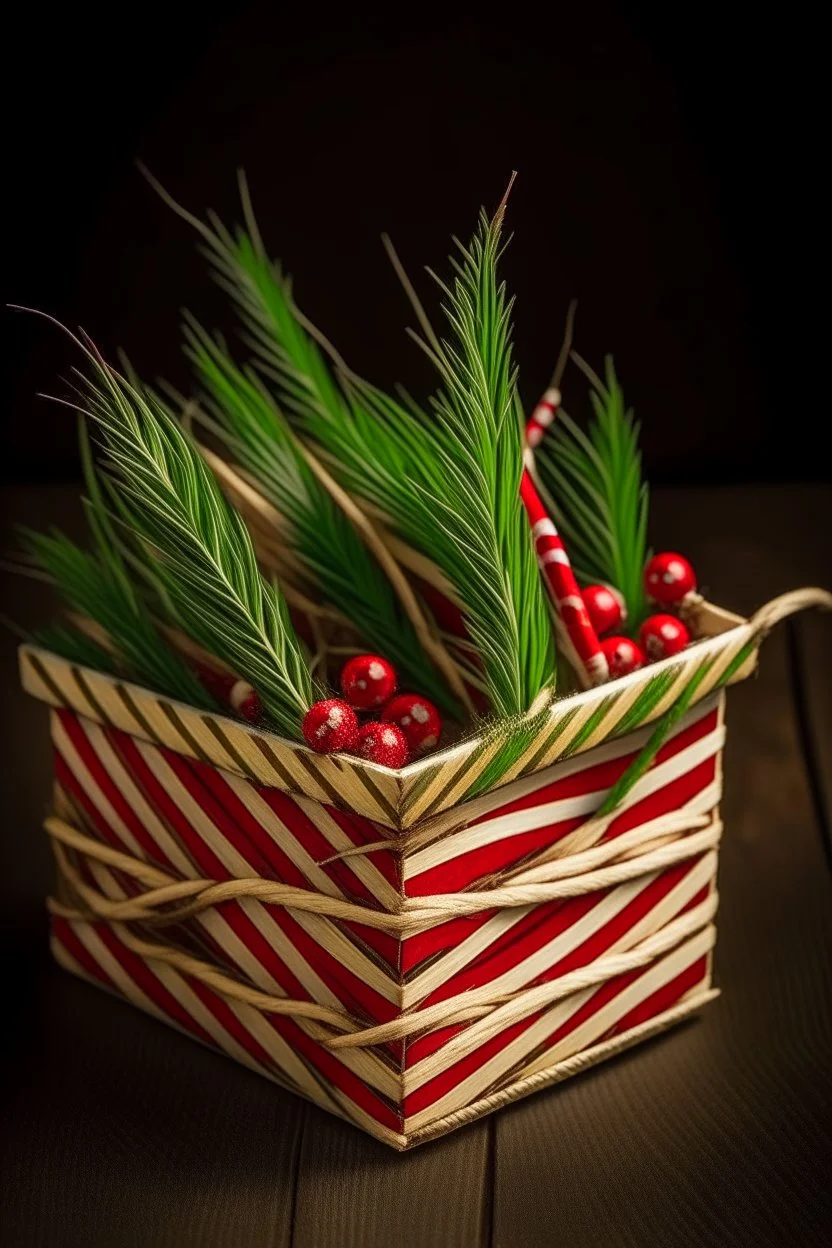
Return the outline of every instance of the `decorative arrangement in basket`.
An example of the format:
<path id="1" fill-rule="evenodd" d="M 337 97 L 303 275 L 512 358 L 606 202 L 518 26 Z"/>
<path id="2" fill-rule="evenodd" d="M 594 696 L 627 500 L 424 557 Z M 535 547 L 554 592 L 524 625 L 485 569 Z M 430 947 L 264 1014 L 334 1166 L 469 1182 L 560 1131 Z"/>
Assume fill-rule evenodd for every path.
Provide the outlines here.
<path id="1" fill-rule="evenodd" d="M 233 349 L 187 314 L 183 342 L 194 369 L 194 397 L 156 393 L 107 364 L 86 338 L 72 406 L 79 409 L 90 545 L 82 550 L 59 532 L 24 534 L 24 569 L 52 579 L 66 606 L 62 621 L 20 649 L 23 685 L 52 707 L 56 791 L 48 828 L 59 880 L 50 903 L 53 951 L 60 964 L 400 1149 L 428 1140 L 659 1032 L 711 1000 L 725 686 L 750 674 L 766 631 L 792 610 L 832 602 L 822 590 L 795 591 L 746 620 L 705 602 L 681 553 L 651 554 L 638 433 L 610 361 L 602 380 L 571 350 L 572 320 L 552 385 L 525 421 L 511 351 L 511 303 L 498 276 L 505 200 L 455 252 L 441 290 L 441 327 L 435 330 L 388 243 L 420 327 L 414 338 L 436 368 L 437 388 L 425 403 L 384 393 L 355 374 L 297 308 L 289 281 L 267 255 L 242 182 L 244 226 L 231 232 L 211 213 L 204 223 L 172 205 L 195 229 L 244 330 Z M 562 410 L 560 389 L 570 357 L 569 385 L 589 384 L 593 417 L 583 429 Z"/>

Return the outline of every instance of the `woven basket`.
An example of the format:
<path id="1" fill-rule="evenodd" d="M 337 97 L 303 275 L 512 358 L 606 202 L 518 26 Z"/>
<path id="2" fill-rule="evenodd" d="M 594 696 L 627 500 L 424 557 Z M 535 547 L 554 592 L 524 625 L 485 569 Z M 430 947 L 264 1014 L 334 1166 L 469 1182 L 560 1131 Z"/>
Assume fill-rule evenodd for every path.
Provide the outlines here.
<path id="1" fill-rule="evenodd" d="M 606 686 L 557 701 L 520 759 L 501 765 L 506 732 L 491 731 L 394 772 L 349 756 L 322 757 L 268 733 L 184 706 L 29 647 L 21 648 L 22 684 L 51 707 L 56 776 L 53 814 L 47 822 L 58 864 L 59 887 L 52 901 L 52 945 L 57 962 L 360 1127 L 396 1149 L 410 1148 L 602 1059 L 669 1026 L 717 995 L 711 986 L 725 685 L 753 670 L 760 633 L 749 623 L 702 602 L 692 622 L 701 642 L 683 654 Z M 661 716 L 703 664 L 705 677 L 653 766 L 610 817 L 594 813 L 650 734 L 645 725 Z"/>

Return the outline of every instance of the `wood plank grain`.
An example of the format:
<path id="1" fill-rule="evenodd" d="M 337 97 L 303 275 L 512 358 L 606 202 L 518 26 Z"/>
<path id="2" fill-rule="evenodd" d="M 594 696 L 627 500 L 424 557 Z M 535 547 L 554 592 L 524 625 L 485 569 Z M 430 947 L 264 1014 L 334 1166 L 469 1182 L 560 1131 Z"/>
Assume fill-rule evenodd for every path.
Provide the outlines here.
<path id="1" fill-rule="evenodd" d="M 50 755 L 43 709 L 17 692 L 13 638 L 0 642 L 3 700 L 16 728 L 5 746 L 2 897 L 15 1008 L 3 1034 L 2 1217 L 6 1243 L 54 1248 L 283 1246 L 372 1245 L 514 1245 L 741 1244 L 820 1244 L 830 1210 L 824 1163 L 831 1104 L 832 899 L 801 746 L 784 634 L 779 631 L 764 647 L 760 677 L 729 694 L 725 818 L 716 978 L 724 994 L 702 1019 L 562 1086 L 410 1154 L 400 1155 L 54 968 L 47 957 L 42 900 L 50 885 L 51 865 L 39 824 L 48 798 Z M 830 551 L 820 490 L 658 491 L 653 504 L 654 538 L 692 555 L 711 598 L 744 612 L 797 583 L 829 582 Z M 73 490 L 18 490 L 7 503 L 11 515 L 41 526 L 76 516 Z M 26 625 L 47 620 L 47 596 L 39 586 L 13 583 L 4 608 Z M 821 685 L 812 704 L 812 731 L 829 744 Z M 828 621 L 809 624 L 808 645 L 828 646 Z"/>
<path id="2" fill-rule="evenodd" d="M 184 1248 L 189 1245 L 244 1244 L 248 1248 L 283 1248 L 290 1243 L 292 1194 L 303 1109 L 300 1100 L 114 999 L 45 963 L 40 969 L 36 1013 L 14 1059 L 15 1083 L 4 1093 L 3 1174 L 15 1176 L 4 1197 L 5 1242 L 96 1248 Z"/>
<path id="3" fill-rule="evenodd" d="M 311 1106 L 305 1126 L 299 1164 L 293 1248 L 469 1248 L 485 1243 L 490 1210 L 489 1121 L 481 1121 L 460 1132 L 406 1154 L 398 1154 Z"/>
<path id="4" fill-rule="evenodd" d="M 564 1245 L 824 1244 L 830 1210 L 823 1178 L 832 1105 L 832 956 L 832 890 L 804 764 L 785 634 L 781 630 L 765 644 L 759 678 L 728 694 L 726 784 L 715 976 L 725 995 L 697 1020 L 618 1060 L 497 1117 L 494 1247 L 549 1245 L 554 1236 Z M 704 537 L 701 508 L 667 518 L 674 546 L 689 552 L 720 588 L 731 567 L 742 571 L 736 600 L 722 599 L 747 611 L 789 584 L 821 580 L 829 542 L 812 535 L 811 508 L 789 495 L 790 506 L 776 509 L 786 528 L 764 557 L 754 530 L 766 510 L 762 491 L 731 518 L 725 497 L 712 498 Z M 707 562 L 698 559 L 697 542 L 707 545 Z"/>
<path id="5" fill-rule="evenodd" d="M 828 860 L 832 864 L 832 616 L 811 615 L 795 620 L 790 631 L 791 653 L 795 669 L 795 679 L 807 774 L 816 806 L 818 819 L 825 835 Z M 831 567 L 828 582 L 832 583 Z"/>

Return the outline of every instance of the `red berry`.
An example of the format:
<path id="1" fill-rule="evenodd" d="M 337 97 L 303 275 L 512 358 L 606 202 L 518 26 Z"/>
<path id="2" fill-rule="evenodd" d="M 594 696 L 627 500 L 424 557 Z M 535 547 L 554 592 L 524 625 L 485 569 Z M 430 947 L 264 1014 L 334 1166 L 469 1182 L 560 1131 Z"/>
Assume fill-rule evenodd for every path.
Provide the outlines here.
<path id="1" fill-rule="evenodd" d="M 354 657 L 348 661 L 341 672 L 340 683 L 342 694 L 352 707 L 359 710 L 366 710 L 380 706 L 384 703 L 395 693 L 397 682 L 395 670 L 387 660 L 379 656 L 368 654 Z"/>
<path id="2" fill-rule="evenodd" d="M 696 575 L 691 565 L 682 555 L 672 552 L 664 552 L 654 556 L 647 564 L 644 573 L 644 587 L 649 597 L 657 603 L 667 606 L 679 603 L 689 594 L 696 590 Z"/>
<path id="3" fill-rule="evenodd" d="M 426 698 L 417 694 L 399 694 L 386 705 L 381 713 L 382 722 L 396 724 L 405 736 L 410 752 L 415 756 L 425 753 L 437 745 L 442 731 L 442 721 L 437 708 Z"/>
<path id="4" fill-rule="evenodd" d="M 650 617 L 643 623 L 639 632 L 639 639 L 649 661 L 657 661 L 679 653 L 688 645 L 691 639 L 689 631 L 683 622 L 676 617 L 668 614 L 657 614 Z"/>
<path id="5" fill-rule="evenodd" d="M 611 678 L 621 677 L 637 670 L 645 664 L 645 656 L 638 644 L 628 637 L 622 636 L 611 636 L 601 641 L 600 646 L 607 660 Z"/>
<path id="6" fill-rule="evenodd" d="M 338 699 L 327 699 L 315 703 L 304 716 L 302 729 L 305 740 L 312 749 L 320 753 L 348 750 L 355 744 L 358 734 L 358 721 L 354 711 L 344 702 Z"/>
<path id="7" fill-rule="evenodd" d="M 627 614 L 623 596 L 616 590 L 606 585 L 594 584 L 585 587 L 581 592 L 593 628 L 599 636 L 621 626 L 626 620 Z"/>
<path id="8" fill-rule="evenodd" d="M 261 716 L 261 703 L 255 690 L 247 681 L 237 680 L 230 690 L 229 701 L 233 709 L 243 718 L 252 723 L 257 722 Z"/>
<path id="9" fill-rule="evenodd" d="M 405 735 L 396 724 L 371 721 L 362 726 L 359 731 L 355 751 L 362 758 L 390 768 L 400 768 L 408 761 L 408 745 Z"/>

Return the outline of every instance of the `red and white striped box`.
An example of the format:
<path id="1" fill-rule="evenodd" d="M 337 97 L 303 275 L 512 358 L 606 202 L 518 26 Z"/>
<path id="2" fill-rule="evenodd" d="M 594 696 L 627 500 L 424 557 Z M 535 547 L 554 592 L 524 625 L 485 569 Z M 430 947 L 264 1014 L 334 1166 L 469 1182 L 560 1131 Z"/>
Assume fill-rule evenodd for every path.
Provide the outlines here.
<path id="1" fill-rule="evenodd" d="M 394 772 L 347 756 L 321 756 L 255 728 L 188 708 L 27 646 L 20 652 L 24 686 L 51 706 L 56 775 L 54 813 L 47 823 L 59 866 L 59 888 L 51 903 L 53 952 L 61 965 L 359 1126 L 399 1150 L 423 1142 L 619 1051 L 685 1017 L 715 995 L 711 982 L 724 725 L 724 683 L 743 678 L 755 663 L 754 639 L 744 622 L 726 616 L 727 631 L 635 676 L 562 700 L 518 755 L 494 732 Z M 703 663 L 696 699 L 661 748 L 655 763 L 611 816 L 597 817 L 602 801 L 650 736 L 650 727 Z"/>

